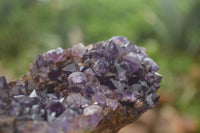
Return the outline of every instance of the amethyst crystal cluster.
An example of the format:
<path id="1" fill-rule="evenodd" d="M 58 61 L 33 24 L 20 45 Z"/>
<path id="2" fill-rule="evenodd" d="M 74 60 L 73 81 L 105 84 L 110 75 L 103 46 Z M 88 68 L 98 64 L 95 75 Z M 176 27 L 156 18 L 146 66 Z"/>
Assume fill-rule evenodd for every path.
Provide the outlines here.
<path id="1" fill-rule="evenodd" d="M 0 77 L 0 132 L 5 133 L 28 133 L 87 133 L 116 132 L 121 128 L 137 119 L 141 114 L 154 106 L 158 101 L 160 97 L 156 94 L 162 77 L 157 72 L 159 69 L 158 65 L 145 53 L 145 48 L 136 46 L 125 38 L 120 36 L 116 36 L 106 41 L 101 42 L 84 47 L 81 43 L 70 49 L 64 50 L 60 48 L 48 52 L 42 55 L 38 55 L 32 64 L 30 64 L 30 71 L 25 75 L 23 79 L 7 83 L 5 77 Z"/>

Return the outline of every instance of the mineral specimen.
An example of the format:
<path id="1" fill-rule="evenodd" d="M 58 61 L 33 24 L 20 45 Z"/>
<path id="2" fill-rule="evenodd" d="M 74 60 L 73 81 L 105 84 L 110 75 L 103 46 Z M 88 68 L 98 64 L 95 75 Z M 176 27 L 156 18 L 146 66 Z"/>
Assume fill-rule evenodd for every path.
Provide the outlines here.
<path id="1" fill-rule="evenodd" d="M 106 132 L 114 133 L 124 126 L 134 121 L 143 113 L 154 106 L 158 101 L 160 97 L 156 93 L 160 86 L 161 76 L 157 72 L 159 69 L 158 65 L 145 53 L 145 49 L 137 46 L 122 36 L 115 36 L 108 40 L 86 46 L 79 44 L 70 49 L 65 50 L 60 48 L 48 52 L 42 55 L 38 55 L 34 61 L 30 66 L 30 71 L 25 75 L 23 79 L 7 83 L 5 77 L 0 77 L 0 132 L 3 133 L 61 133 L 97 133 Z"/>

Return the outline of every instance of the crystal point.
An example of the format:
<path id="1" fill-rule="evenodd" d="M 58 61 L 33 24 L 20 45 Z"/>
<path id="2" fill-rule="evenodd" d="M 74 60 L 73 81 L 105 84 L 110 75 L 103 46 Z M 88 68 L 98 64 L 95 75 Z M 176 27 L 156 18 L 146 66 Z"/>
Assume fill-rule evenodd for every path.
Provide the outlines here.
<path id="1" fill-rule="evenodd" d="M 5 77 L 3 76 L 1 77 L 0 78 L 0 88 L 3 89 L 8 90 L 9 88 Z"/>
<path id="2" fill-rule="evenodd" d="M 84 73 L 80 72 L 75 72 L 71 74 L 70 74 L 68 78 L 68 80 L 69 84 L 74 85 L 78 84 L 82 84 L 86 82 L 87 80 L 87 79 Z"/>

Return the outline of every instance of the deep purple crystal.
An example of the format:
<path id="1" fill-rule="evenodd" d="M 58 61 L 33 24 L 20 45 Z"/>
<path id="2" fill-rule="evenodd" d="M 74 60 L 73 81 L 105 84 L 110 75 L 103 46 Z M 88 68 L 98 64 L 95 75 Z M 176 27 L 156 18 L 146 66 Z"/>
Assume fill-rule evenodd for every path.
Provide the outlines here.
<path id="1" fill-rule="evenodd" d="M 44 54 L 38 55 L 34 61 L 30 66 L 30 71 L 24 76 L 23 80 L 19 80 L 7 83 L 5 77 L 0 77 L 0 132 L 4 133 L 11 132 L 54 133 L 79 133 L 83 132 L 92 133 L 103 132 L 109 129 L 110 133 L 116 132 L 125 125 L 135 120 L 143 113 L 154 106 L 159 101 L 159 95 L 155 94 L 160 86 L 162 76 L 156 72 L 160 69 L 158 66 L 145 52 L 145 48 L 137 46 L 126 38 L 121 36 L 115 36 L 106 41 L 103 41 L 86 47 L 82 44 L 75 45 L 70 49 L 65 50 L 61 48 L 55 50 L 51 50 Z"/>
<path id="2" fill-rule="evenodd" d="M 65 109 L 65 107 L 59 102 L 54 102 L 56 103 L 51 103 L 49 106 L 49 110 L 50 108 L 51 112 L 55 112 L 57 114 L 55 116 L 57 117 L 63 113 Z"/>

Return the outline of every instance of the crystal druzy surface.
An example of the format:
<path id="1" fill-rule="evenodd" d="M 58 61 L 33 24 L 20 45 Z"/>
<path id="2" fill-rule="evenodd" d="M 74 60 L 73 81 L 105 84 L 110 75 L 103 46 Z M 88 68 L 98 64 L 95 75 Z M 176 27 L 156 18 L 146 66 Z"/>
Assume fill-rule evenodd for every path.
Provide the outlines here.
<path id="1" fill-rule="evenodd" d="M 7 83 L 5 77 L 0 77 L 0 132 L 5 133 L 25 133 L 29 132 L 34 133 L 78 133 L 91 132 L 95 133 L 106 132 L 116 132 L 121 128 L 137 119 L 143 113 L 154 106 L 158 101 L 160 97 L 156 93 L 160 86 L 161 76 L 157 72 L 159 69 L 158 65 L 145 53 L 145 49 L 130 42 L 124 37 L 120 36 L 115 36 L 106 41 L 99 42 L 85 47 L 83 44 L 79 44 L 70 49 L 64 50 L 60 48 L 48 52 L 42 55 L 38 55 L 30 66 L 30 71 L 25 75 L 23 79 Z"/>

